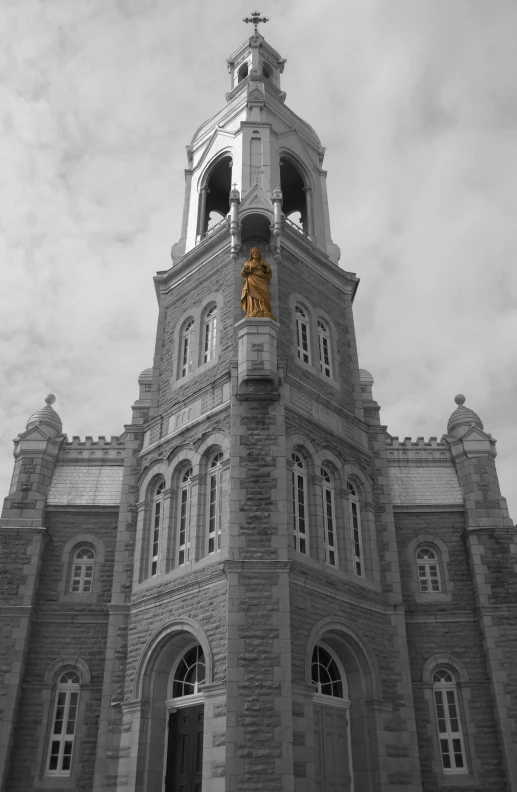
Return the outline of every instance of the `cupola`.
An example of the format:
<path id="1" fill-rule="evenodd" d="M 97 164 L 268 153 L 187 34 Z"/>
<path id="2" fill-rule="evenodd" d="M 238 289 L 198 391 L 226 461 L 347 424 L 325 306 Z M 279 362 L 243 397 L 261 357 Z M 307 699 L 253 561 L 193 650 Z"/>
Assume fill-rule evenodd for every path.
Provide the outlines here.
<path id="1" fill-rule="evenodd" d="M 34 412 L 29 418 L 26 427 L 27 430 L 38 425 L 43 426 L 47 431 L 51 430 L 54 436 L 62 432 L 62 422 L 59 416 L 52 406 L 52 405 L 56 400 L 55 394 L 49 394 L 45 400 L 45 406 Z"/>
<path id="2" fill-rule="evenodd" d="M 451 415 L 448 422 L 447 429 L 448 434 L 458 438 L 462 436 L 472 426 L 476 426 L 483 431 L 483 425 L 481 420 L 477 414 L 472 410 L 464 406 L 465 400 L 465 396 L 459 393 L 454 400 L 458 406 Z"/>

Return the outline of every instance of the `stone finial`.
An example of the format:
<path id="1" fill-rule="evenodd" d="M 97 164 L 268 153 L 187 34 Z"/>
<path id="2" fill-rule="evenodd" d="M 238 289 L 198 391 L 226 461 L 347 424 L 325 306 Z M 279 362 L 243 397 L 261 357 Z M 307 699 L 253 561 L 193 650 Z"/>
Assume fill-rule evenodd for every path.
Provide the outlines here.
<path id="1" fill-rule="evenodd" d="M 464 406 L 466 397 L 462 394 L 457 394 L 454 399 L 455 403 L 458 405 L 450 417 L 447 426 L 447 433 L 458 438 L 462 436 L 473 424 L 483 431 L 483 425 L 481 420 L 477 414 L 472 410 Z"/>
<path id="2" fill-rule="evenodd" d="M 55 395 L 51 393 L 47 395 L 47 396 L 45 399 L 46 404 L 50 406 L 55 403 L 56 399 Z"/>

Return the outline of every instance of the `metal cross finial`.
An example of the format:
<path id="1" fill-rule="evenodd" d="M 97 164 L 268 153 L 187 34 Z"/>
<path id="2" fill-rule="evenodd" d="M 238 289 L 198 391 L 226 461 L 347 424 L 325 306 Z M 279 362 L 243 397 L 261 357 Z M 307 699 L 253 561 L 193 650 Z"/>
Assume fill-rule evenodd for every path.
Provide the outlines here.
<path id="1" fill-rule="evenodd" d="M 265 17 L 260 17 L 260 12 L 255 11 L 251 13 L 251 17 L 243 18 L 244 23 L 250 23 L 254 24 L 254 35 L 258 35 L 258 24 L 265 23 L 269 21 L 269 19 Z"/>

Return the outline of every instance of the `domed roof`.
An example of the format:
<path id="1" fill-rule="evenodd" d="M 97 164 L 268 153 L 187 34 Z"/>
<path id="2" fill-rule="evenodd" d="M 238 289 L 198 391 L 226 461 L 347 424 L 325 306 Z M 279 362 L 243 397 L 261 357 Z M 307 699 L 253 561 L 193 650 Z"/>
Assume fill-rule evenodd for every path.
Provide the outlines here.
<path id="1" fill-rule="evenodd" d="M 455 398 L 456 405 L 458 405 L 450 417 L 448 422 L 447 429 L 448 434 L 458 434 L 457 430 L 463 428 L 463 431 L 459 432 L 460 435 L 464 433 L 470 426 L 474 425 L 483 430 L 483 425 L 481 420 L 477 414 L 472 410 L 464 406 L 465 398 L 462 394 L 458 394 Z"/>
<path id="2" fill-rule="evenodd" d="M 49 394 L 45 400 L 45 406 L 34 412 L 30 417 L 27 423 L 26 430 L 38 424 L 44 425 L 53 429 L 58 433 L 62 433 L 62 422 L 59 416 L 51 405 L 56 401 L 56 397 L 52 394 Z"/>

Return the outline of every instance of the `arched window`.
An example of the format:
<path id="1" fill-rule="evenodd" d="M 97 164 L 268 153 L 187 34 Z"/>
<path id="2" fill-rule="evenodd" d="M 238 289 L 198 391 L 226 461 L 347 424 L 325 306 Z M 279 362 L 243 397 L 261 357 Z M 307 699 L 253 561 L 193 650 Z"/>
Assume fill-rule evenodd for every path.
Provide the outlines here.
<path id="1" fill-rule="evenodd" d="M 70 776 L 73 750 L 80 690 L 80 680 L 77 672 L 70 670 L 62 674 L 57 685 L 54 711 L 47 766 L 47 775 L 62 776 Z"/>
<path id="2" fill-rule="evenodd" d="M 420 592 L 427 593 L 439 592 L 442 590 L 437 552 L 433 549 L 429 547 L 419 548 L 416 554 L 419 587 Z"/>
<path id="3" fill-rule="evenodd" d="M 95 556 L 94 550 L 89 547 L 82 547 L 75 554 L 72 567 L 72 572 L 70 586 L 71 593 L 91 593 L 94 574 Z"/>
<path id="4" fill-rule="evenodd" d="M 222 467 L 223 453 L 217 453 L 212 459 L 209 466 L 208 477 L 208 554 L 216 552 L 220 549 L 221 528 L 222 506 Z"/>
<path id="5" fill-rule="evenodd" d="M 316 687 L 317 693 L 343 699 L 343 684 L 340 672 L 336 662 L 329 653 L 323 647 L 316 645 L 313 652 L 311 667 L 311 677 L 313 685 Z"/>
<path id="6" fill-rule="evenodd" d="M 192 371 L 193 334 L 194 332 L 194 320 L 190 320 L 186 325 L 182 333 L 181 348 L 181 379 Z"/>
<path id="7" fill-rule="evenodd" d="M 177 698 L 191 695 L 195 695 L 199 693 L 199 687 L 205 680 L 206 673 L 205 658 L 200 644 L 188 649 L 180 660 L 174 673 L 172 694 L 173 698 Z"/>
<path id="8" fill-rule="evenodd" d="M 191 510 L 191 496 L 192 484 L 191 482 L 193 471 L 190 467 L 182 476 L 179 493 L 179 521 L 178 544 L 178 566 L 182 565 L 189 560 L 190 544 Z"/>
<path id="9" fill-rule="evenodd" d="M 238 73 L 238 83 L 239 83 L 247 77 L 249 72 L 249 66 L 248 62 L 244 62 L 239 68 Z"/>
<path id="10" fill-rule="evenodd" d="M 292 228 L 291 218 L 293 215 L 300 216 L 303 233 L 309 235 L 313 235 L 312 204 L 310 198 L 310 192 L 298 165 L 294 160 L 288 156 L 282 156 L 280 160 L 280 186 L 283 197 L 282 209 L 287 221 L 288 227 Z"/>
<path id="11" fill-rule="evenodd" d="M 300 553 L 307 554 L 307 527 L 306 520 L 307 498 L 306 477 L 305 468 L 301 457 L 297 454 L 293 452 L 292 457 L 293 466 L 292 475 L 293 520 L 294 546 Z"/>
<path id="12" fill-rule="evenodd" d="M 209 165 L 204 178 L 200 183 L 199 193 L 198 238 L 203 239 L 208 231 L 221 222 L 228 214 L 230 210 L 229 195 L 231 190 L 232 174 L 232 160 L 230 155 L 226 154 Z"/>
<path id="13" fill-rule="evenodd" d="M 444 773 L 463 773 L 467 772 L 461 721 L 457 698 L 457 689 L 455 679 L 450 671 L 446 669 L 438 669 L 433 676 L 433 691 L 436 713 L 441 760 Z"/>
<path id="14" fill-rule="evenodd" d="M 352 546 L 354 570 L 356 575 L 361 577 L 364 576 L 364 566 L 362 542 L 361 520 L 360 515 L 359 501 L 355 487 L 348 481 L 347 488 L 349 495 L 349 509 L 352 539 Z"/>
<path id="15" fill-rule="evenodd" d="M 306 363 L 310 363 L 309 329 L 308 321 L 306 313 L 300 306 L 295 306 L 296 326 L 297 357 Z"/>
<path id="16" fill-rule="evenodd" d="M 160 547 L 161 529 L 163 521 L 163 495 L 165 488 L 165 483 L 162 481 L 156 488 L 154 494 L 152 504 L 152 522 L 151 545 L 151 555 L 150 575 L 155 576 L 158 570 L 159 552 Z"/>
<path id="17" fill-rule="evenodd" d="M 327 329 L 324 323 L 319 319 L 317 323 L 318 329 L 319 352 L 320 362 L 320 371 L 326 376 L 330 378 L 332 376 L 331 371 L 330 337 Z"/>
<path id="18" fill-rule="evenodd" d="M 207 313 L 204 322 L 204 363 L 208 362 L 215 357 L 217 334 L 217 310 L 216 306 L 212 306 Z"/>
<path id="19" fill-rule="evenodd" d="M 331 475 L 327 469 L 321 468 L 320 472 L 323 480 L 322 485 L 322 506 L 323 512 L 324 534 L 325 560 L 327 564 L 334 566 L 337 564 L 337 553 L 335 533 L 334 489 Z"/>

